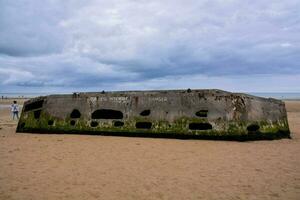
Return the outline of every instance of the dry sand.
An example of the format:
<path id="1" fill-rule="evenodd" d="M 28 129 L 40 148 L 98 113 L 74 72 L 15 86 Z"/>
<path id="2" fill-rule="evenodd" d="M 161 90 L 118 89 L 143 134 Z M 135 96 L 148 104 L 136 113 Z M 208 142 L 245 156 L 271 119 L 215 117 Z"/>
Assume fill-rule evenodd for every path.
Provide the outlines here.
<path id="1" fill-rule="evenodd" d="M 289 121 L 293 139 L 286 139 L 271 141 L 239 142 L 194 140 L 160 139 L 78 135 L 47 135 L 15 133 L 16 122 L 11 120 L 8 108 L 0 108 L 0 199 L 92 199 L 232 199 L 300 199 L 300 101 L 287 101 L 287 106 Z"/>

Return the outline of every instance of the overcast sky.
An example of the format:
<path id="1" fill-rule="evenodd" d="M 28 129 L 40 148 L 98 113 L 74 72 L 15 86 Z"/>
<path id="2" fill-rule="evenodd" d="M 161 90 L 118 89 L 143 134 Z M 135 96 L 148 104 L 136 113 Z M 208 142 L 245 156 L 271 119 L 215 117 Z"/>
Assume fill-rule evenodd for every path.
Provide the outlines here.
<path id="1" fill-rule="evenodd" d="M 192 88 L 216 88 L 233 91 L 252 92 L 300 92 L 300 0 L 294 0 L 239 0 L 180 0 L 83 0 L 0 0 L 0 92 L 58 92 L 119 90 Z"/>

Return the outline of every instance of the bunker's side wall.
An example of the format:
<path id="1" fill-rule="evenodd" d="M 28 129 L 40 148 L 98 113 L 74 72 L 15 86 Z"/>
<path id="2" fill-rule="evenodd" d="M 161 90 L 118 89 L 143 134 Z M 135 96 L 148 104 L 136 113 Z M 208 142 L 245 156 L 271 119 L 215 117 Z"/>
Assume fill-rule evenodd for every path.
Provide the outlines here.
<path id="1" fill-rule="evenodd" d="M 18 132 L 44 132 L 67 133 L 90 133 L 162 137 L 207 137 L 224 139 L 229 138 L 235 139 L 244 138 L 249 139 L 289 137 L 289 132 L 285 107 L 284 102 L 273 99 L 266 99 L 243 94 L 234 94 L 223 91 L 215 90 L 196 90 L 190 91 L 178 90 L 176 91 L 123 92 L 93 93 L 82 93 L 70 95 L 53 95 L 37 98 L 25 103 L 20 121 L 18 127 Z"/>

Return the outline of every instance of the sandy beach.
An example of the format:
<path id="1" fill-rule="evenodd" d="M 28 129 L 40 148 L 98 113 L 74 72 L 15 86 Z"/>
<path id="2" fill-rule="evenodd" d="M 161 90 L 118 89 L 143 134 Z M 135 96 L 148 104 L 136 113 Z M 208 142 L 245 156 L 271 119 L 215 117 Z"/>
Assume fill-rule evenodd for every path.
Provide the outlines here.
<path id="1" fill-rule="evenodd" d="M 286 101 L 288 116 L 292 139 L 285 139 L 270 141 L 237 142 L 225 141 L 188 140 L 120 137 L 80 135 L 56 135 L 15 133 L 17 122 L 11 119 L 9 108 L 10 100 L 1 100 L 0 105 L 0 199 L 31 199 L 35 200 L 46 199 L 170 199 L 283 199 L 300 199 L 300 101 Z M 17 100 L 22 104 L 23 100 Z"/>

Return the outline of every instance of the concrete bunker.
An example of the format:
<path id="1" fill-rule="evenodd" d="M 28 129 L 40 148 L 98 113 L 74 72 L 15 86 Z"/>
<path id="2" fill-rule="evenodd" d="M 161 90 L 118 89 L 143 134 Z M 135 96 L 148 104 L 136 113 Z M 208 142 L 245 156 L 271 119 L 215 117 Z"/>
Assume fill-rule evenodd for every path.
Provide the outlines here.
<path id="1" fill-rule="evenodd" d="M 196 90 L 139 91 L 113 92 L 99 92 L 81 93 L 61 95 L 52 95 L 35 98 L 24 103 L 23 111 L 20 117 L 17 132 L 35 132 L 97 134 L 131 136 L 135 136 L 139 135 L 153 137 L 203 138 L 241 140 L 268 139 L 289 138 L 290 134 L 285 106 L 284 102 L 274 99 L 258 97 L 250 95 L 238 93 L 232 93 L 220 90 Z"/>

